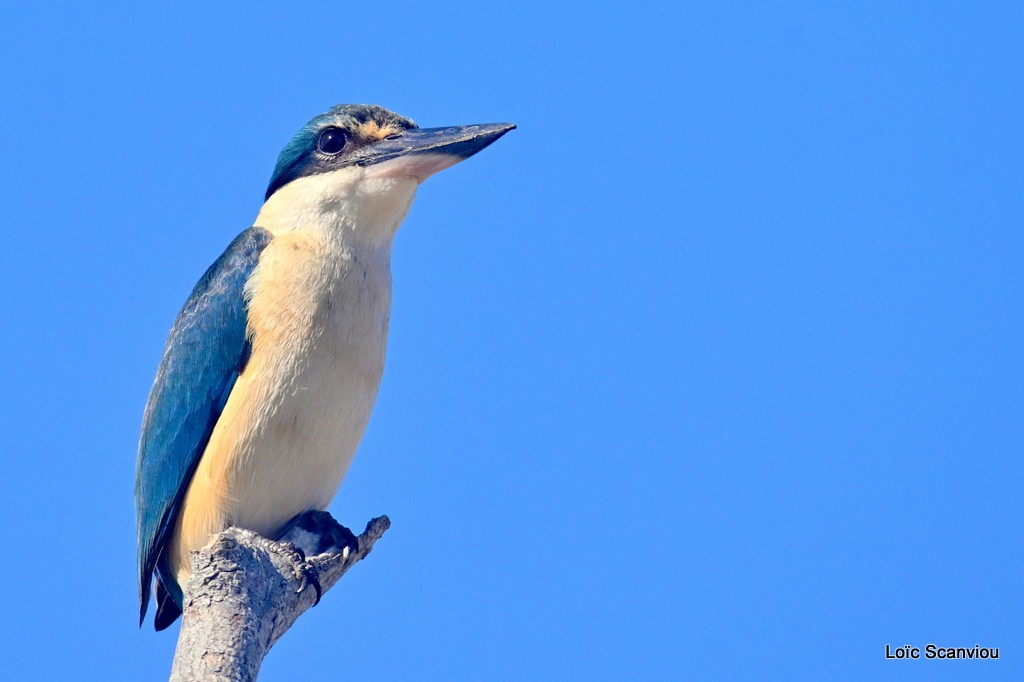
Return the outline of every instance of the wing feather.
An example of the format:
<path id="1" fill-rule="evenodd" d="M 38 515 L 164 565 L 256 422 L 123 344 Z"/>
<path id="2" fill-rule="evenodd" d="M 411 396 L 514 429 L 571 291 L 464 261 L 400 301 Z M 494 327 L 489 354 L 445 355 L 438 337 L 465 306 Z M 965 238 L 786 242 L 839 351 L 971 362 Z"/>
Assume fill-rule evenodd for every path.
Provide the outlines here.
<path id="1" fill-rule="evenodd" d="M 147 611 L 153 574 L 197 465 L 237 378 L 244 368 L 249 354 L 246 305 L 243 289 L 271 235 L 262 228 L 252 227 L 240 234 L 199 280 L 176 319 L 170 333 L 144 415 L 137 462 L 135 494 L 138 530 L 138 568 L 141 626 Z"/>

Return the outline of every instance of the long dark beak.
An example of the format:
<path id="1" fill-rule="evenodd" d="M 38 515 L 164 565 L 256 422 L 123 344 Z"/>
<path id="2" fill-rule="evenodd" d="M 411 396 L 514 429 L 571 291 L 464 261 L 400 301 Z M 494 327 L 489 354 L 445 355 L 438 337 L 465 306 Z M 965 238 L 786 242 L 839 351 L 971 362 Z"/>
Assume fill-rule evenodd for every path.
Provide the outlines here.
<path id="1" fill-rule="evenodd" d="M 488 124 L 407 130 L 363 148 L 352 157 L 351 161 L 360 166 L 374 167 L 369 170 L 370 175 L 378 177 L 412 176 L 422 180 L 434 173 L 457 163 L 479 152 L 516 126 L 509 123 Z"/>

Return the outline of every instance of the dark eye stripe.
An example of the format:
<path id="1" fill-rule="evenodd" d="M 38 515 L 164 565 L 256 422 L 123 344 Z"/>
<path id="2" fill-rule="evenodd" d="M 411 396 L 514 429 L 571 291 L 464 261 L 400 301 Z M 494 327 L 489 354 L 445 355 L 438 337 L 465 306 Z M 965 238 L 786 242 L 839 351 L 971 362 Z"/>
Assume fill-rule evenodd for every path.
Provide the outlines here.
<path id="1" fill-rule="evenodd" d="M 335 155 L 339 153 L 343 150 L 347 140 L 344 132 L 340 129 L 336 127 L 329 127 L 322 131 L 317 142 L 317 149 L 324 154 Z"/>

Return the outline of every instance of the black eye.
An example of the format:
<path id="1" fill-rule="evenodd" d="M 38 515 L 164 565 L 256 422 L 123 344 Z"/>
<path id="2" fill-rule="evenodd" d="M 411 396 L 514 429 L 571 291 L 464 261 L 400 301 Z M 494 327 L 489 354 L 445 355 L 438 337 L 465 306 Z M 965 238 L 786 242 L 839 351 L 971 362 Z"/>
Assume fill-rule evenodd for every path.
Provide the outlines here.
<path id="1" fill-rule="evenodd" d="M 336 155 L 342 151 L 346 142 L 346 135 L 341 129 L 334 127 L 330 127 L 321 132 L 317 143 L 317 147 L 320 152 L 330 155 Z"/>

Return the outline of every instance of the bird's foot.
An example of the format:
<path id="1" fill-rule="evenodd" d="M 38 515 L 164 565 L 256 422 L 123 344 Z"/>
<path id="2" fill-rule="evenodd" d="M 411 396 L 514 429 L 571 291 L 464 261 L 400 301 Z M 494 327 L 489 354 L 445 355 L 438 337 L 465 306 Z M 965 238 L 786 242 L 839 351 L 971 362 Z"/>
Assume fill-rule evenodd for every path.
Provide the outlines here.
<path id="1" fill-rule="evenodd" d="M 284 556 L 292 565 L 296 578 L 299 582 L 299 586 L 295 593 L 301 593 L 311 586 L 315 589 L 315 598 L 313 606 L 318 604 L 322 596 L 322 588 L 320 583 L 319 574 L 315 566 L 308 560 L 305 552 L 293 542 L 282 540 L 271 540 L 264 538 L 260 538 L 261 544 L 269 552 Z"/>
<path id="2" fill-rule="evenodd" d="M 311 585 L 315 591 L 315 598 L 312 606 L 316 606 L 320 602 L 322 595 L 322 587 L 320 583 L 319 574 L 317 570 L 313 564 L 307 560 L 301 550 L 296 550 L 302 555 L 302 559 L 296 566 L 296 575 L 300 582 L 299 586 L 295 593 L 300 594 Z"/>
<path id="3" fill-rule="evenodd" d="M 307 511 L 293 518 L 278 535 L 276 539 L 292 542 L 296 545 L 304 548 L 308 555 L 322 554 L 327 552 L 340 553 L 345 561 L 359 549 L 358 537 L 349 529 L 338 523 L 327 511 Z"/>
<path id="4" fill-rule="evenodd" d="M 350 529 L 338 523 L 333 518 L 328 517 L 330 523 L 323 527 L 321 536 L 325 545 L 324 550 L 331 549 L 338 552 L 342 555 L 343 560 L 348 560 L 348 558 L 359 550 L 359 539 Z"/>
<path id="5" fill-rule="evenodd" d="M 322 590 L 316 569 L 305 557 L 329 553 L 340 554 L 344 562 L 359 550 L 358 537 L 347 528 L 341 525 L 326 511 L 307 511 L 293 518 L 275 538 L 275 544 L 295 553 L 299 558 L 292 563 L 297 567 L 296 574 L 300 581 L 299 593 L 311 585 L 316 589 L 315 605 L 320 601 Z"/>

